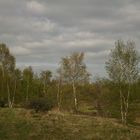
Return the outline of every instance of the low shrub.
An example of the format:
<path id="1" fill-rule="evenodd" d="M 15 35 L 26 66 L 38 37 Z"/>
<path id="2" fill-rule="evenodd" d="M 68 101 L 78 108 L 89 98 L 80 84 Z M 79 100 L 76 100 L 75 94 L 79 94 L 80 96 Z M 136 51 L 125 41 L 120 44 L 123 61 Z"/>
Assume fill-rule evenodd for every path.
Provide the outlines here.
<path id="1" fill-rule="evenodd" d="M 6 103 L 4 100 L 0 99 L 0 107 L 5 107 Z"/>
<path id="2" fill-rule="evenodd" d="M 30 100 L 30 101 L 27 105 L 26 107 L 32 109 L 33 109 L 37 112 L 42 111 L 47 111 L 51 110 L 54 106 L 53 102 L 52 101 L 45 98 L 38 98 L 34 99 Z"/>

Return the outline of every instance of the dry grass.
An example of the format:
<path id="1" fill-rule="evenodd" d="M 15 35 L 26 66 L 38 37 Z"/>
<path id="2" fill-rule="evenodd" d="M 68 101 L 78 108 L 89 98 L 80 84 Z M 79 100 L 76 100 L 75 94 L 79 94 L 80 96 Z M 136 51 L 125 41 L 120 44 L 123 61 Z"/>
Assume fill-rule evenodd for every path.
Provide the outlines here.
<path id="1" fill-rule="evenodd" d="M 136 128 L 129 127 L 119 124 L 116 120 L 112 119 L 102 118 L 89 116 L 81 115 L 77 115 L 55 111 L 50 112 L 46 113 L 37 113 L 39 114 L 33 113 L 35 112 L 31 110 L 19 109 L 8 109 L 4 108 L 6 109 L 0 109 L 0 140 L 140 140 L 140 136 L 139 131 L 135 130 Z"/>

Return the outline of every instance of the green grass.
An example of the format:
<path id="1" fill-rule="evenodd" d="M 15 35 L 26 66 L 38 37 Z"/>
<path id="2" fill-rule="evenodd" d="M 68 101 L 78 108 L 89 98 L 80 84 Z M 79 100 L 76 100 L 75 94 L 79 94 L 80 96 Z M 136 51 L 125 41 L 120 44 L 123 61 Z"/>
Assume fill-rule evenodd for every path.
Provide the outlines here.
<path id="1" fill-rule="evenodd" d="M 139 128 L 123 126 L 113 119 L 102 118 L 83 115 L 75 115 L 66 113 L 62 113 L 53 111 L 48 113 L 39 113 L 37 114 L 32 111 L 23 109 L 11 109 L 3 108 L 5 109 L 0 109 L 0 140 L 140 140 L 140 137 Z"/>

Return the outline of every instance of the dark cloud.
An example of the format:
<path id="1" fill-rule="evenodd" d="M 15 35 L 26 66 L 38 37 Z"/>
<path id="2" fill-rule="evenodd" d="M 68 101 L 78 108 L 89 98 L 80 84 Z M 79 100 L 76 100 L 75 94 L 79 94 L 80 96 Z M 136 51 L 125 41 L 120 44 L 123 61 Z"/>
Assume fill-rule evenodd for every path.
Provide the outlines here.
<path id="1" fill-rule="evenodd" d="M 12 53 L 16 56 L 17 62 L 17 66 L 22 68 L 28 65 L 32 65 L 35 70 L 38 71 L 42 69 L 52 69 L 54 72 L 61 58 L 75 51 L 85 51 L 85 60 L 87 64 L 89 70 L 93 75 L 98 74 L 104 76 L 106 75 L 104 65 L 110 50 L 114 46 L 114 42 L 119 39 L 125 39 L 123 40 L 133 39 L 136 43 L 138 50 L 140 50 L 139 44 L 140 32 L 139 34 L 140 16 L 140 0 L 46 0 L 0 0 L 0 42 L 5 42 L 9 46 Z"/>

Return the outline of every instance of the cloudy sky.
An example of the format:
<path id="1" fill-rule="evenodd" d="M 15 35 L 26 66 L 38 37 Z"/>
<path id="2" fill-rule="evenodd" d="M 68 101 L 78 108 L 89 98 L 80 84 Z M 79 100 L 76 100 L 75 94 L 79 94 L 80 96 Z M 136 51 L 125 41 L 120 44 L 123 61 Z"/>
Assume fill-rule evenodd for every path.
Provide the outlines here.
<path id="1" fill-rule="evenodd" d="M 35 70 L 38 71 L 42 69 L 49 69 L 53 71 L 57 68 L 62 56 L 63 57 L 66 56 L 73 52 L 85 52 L 85 61 L 87 65 L 88 69 L 93 75 L 93 76 L 97 75 L 106 76 L 106 73 L 104 67 L 105 62 L 109 53 L 109 50 L 114 47 L 114 42 L 119 39 L 127 40 L 132 38 L 136 43 L 137 49 L 140 49 L 140 5 L 140 0 L 0 0 L 0 42 L 3 42 L 7 44 L 11 51 L 15 55 L 17 62 L 17 66 L 22 68 L 26 66 L 32 65 Z"/>

